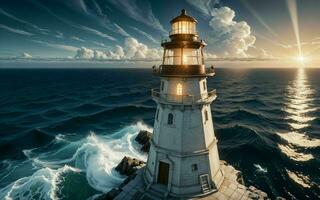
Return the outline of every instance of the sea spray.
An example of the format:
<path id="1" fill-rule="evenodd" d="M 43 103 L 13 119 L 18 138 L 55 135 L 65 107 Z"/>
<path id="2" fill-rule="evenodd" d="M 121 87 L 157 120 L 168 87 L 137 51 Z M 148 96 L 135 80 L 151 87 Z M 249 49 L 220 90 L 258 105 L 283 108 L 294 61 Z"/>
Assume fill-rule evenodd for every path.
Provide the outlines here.
<path id="1" fill-rule="evenodd" d="M 0 190 L 0 199 L 14 199 L 19 197 L 23 197 L 28 199 L 36 197 L 38 199 L 57 199 L 56 191 L 61 190 L 60 185 L 63 187 L 63 179 L 60 177 L 65 173 L 73 172 L 85 174 L 88 184 L 97 191 L 106 192 L 120 184 L 125 177 L 114 170 L 115 166 L 119 163 L 124 156 L 129 156 L 136 157 L 146 162 L 147 154 L 140 151 L 138 144 L 133 140 L 140 130 L 145 130 L 152 131 L 152 129 L 140 122 L 136 124 L 127 126 L 109 135 L 96 135 L 93 131 L 84 139 L 73 141 L 69 141 L 66 136 L 59 135 L 50 145 L 51 151 L 43 151 L 47 146 L 26 150 L 22 151 L 28 159 L 38 170 L 33 173 L 30 177 L 23 177 L 17 180 Z"/>

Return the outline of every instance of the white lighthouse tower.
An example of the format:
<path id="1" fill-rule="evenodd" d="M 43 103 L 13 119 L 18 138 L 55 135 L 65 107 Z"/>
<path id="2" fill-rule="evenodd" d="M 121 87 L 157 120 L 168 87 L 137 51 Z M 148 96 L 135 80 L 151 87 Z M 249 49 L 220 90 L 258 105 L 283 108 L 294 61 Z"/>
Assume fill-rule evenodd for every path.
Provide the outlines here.
<path id="1" fill-rule="evenodd" d="M 163 62 L 158 68 L 154 67 L 154 74 L 160 76 L 161 80 L 160 89 L 152 89 L 152 96 L 157 104 L 157 108 L 154 125 L 154 129 L 147 163 L 143 177 L 149 191 L 160 194 L 163 196 L 182 197 L 193 197 L 205 195 L 217 191 L 224 179 L 224 175 L 221 169 L 217 147 L 217 140 L 214 133 L 210 103 L 216 98 L 216 91 L 208 89 L 206 79 L 214 75 L 213 68 L 206 68 L 204 64 L 203 49 L 207 43 L 200 39 L 196 28 L 197 20 L 186 14 L 186 10 L 182 10 L 181 14 L 171 21 L 172 29 L 170 33 L 170 40 L 161 42 L 164 49 Z"/>

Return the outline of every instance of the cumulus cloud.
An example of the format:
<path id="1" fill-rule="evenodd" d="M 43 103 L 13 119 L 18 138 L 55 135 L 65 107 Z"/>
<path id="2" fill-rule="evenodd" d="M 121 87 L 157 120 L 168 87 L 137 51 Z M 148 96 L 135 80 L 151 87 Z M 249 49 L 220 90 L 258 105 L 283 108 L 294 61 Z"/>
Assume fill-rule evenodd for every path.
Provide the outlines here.
<path id="1" fill-rule="evenodd" d="M 254 57 L 264 59 L 269 59 L 274 58 L 274 56 L 267 52 L 265 49 L 253 46 L 248 52 L 248 56 L 250 57 Z"/>
<path id="2" fill-rule="evenodd" d="M 129 38 L 126 38 L 123 46 L 116 45 L 114 49 L 113 50 L 105 51 L 96 50 L 84 47 L 79 48 L 75 56 L 76 59 L 100 60 L 105 60 L 107 59 L 114 60 L 126 59 L 131 60 L 129 59 L 136 60 L 145 60 L 160 59 L 162 55 L 162 51 L 159 49 L 151 48 L 144 44 L 139 42 L 137 39 L 131 37 L 127 37 Z"/>
<path id="3" fill-rule="evenodd" d="M 210 18 L 209 25 L 213 30 L 209 33 L 208 43 L 210 43 L 213 49 L 215 54 L 226 57 L 247 57 L 247 50 L 254 45 L 256 38 L 252 35 L 251 28 L 244 20 L 239 22 L 235 21 L 235 12 L 230 8 L 225 6 L 218 8 L 213 7 L 216 2 L 210 1 L 190 1 L 189 2 L 204 14 Z"/>

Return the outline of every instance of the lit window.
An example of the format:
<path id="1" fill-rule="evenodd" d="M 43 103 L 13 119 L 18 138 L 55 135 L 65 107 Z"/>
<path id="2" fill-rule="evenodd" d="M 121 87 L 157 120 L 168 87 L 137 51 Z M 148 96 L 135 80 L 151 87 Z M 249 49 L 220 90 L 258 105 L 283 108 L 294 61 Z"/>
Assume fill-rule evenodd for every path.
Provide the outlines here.
<path id="1" fill-rule="evenodd" d="M 173 115 L 174 114 L 170 113 L 168 115 L 168 122 L 166 122 L 170 125 L 174 124 L 173 123 Z"/>
<path id="2" fill-rule="evenodd" d="M 178 83 L 177 86 L 177 95 L 182 95 L 182 84 Z"/>
<path id="3" fill-rule="evenodd" d="M 204 113 L 205 117 L 205 121 L 208 121 L 208 113 L 206 109 Z"/>

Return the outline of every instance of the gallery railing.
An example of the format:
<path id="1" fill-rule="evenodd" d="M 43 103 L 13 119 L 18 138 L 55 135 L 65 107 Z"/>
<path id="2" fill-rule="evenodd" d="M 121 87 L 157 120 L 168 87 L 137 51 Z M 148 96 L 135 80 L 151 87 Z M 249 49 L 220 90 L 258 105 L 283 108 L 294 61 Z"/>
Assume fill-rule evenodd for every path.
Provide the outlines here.
<path id="1" fill-rule="evenodd" d="M 158 90 L 160 89 L 152 89 L 151 92 L 152 97 L 157 100 L 162 101 L 164 101 L 170 103 L 175 103 L 190 104 L 194 104 L 201 103 L 214 100 L 216 97 L 216 91 L 215 89 L 207 93 L 200 95 L 186 95 L 168 94 L 163 94 Z"/>
<path id="2" fill-rule="evenodd" d="M 154 66 L 152 67 L 153 73 L 154 75 L 159 76 L 183 76 L 181 77 L 190 76 L 212 76 L 215 74 L 215 70 L 213 66 L 209 67 L 206 68 L 204 65 L 162 65 L 158 66 Z"/>

